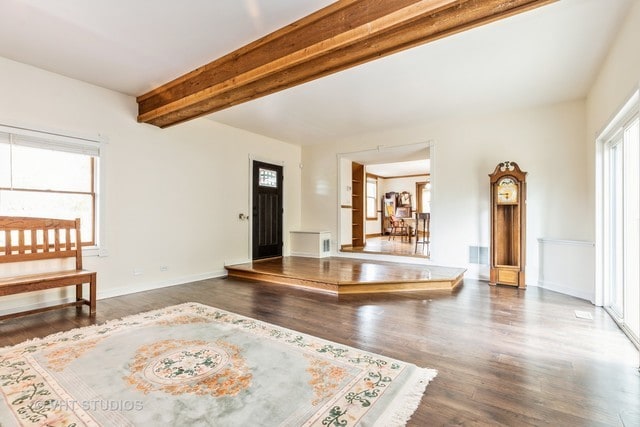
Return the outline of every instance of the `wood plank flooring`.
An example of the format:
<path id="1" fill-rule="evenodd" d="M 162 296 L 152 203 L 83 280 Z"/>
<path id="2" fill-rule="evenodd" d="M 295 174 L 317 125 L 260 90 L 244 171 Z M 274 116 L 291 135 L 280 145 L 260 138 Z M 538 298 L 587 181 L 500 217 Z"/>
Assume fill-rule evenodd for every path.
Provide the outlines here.
<path id="1" fill-rule="evenodd" d="M 339 294 L 374 293 L 425 290 L 440 290 L 451 291 L 461 282 L 465 269 L 460 268 L 392 262 L 376 261 L 336 257 L 318 258 L 296 257 L 291 256 L 275 258 L 228 266 L 225 267 L 230 277 L 255 280 Z"/>
<path id="2" fill-rule="evenodd" d="M 409 426 L 497 425 L 514 426 L 621 426 L 623 418 L 629 426 L 636 420 L 640 404 L 640 380 L 637 351 L 604 311 L 582 300 L 532 287 L 526 291 L 469 280 L 451 293 L 420 292 L 397 294 L 336 296 L 275 285 L 231 279 L 214 279 L 98 301 L 98 311 L 94 322 L 84 313 L 78 317 L 74 308 L 38 314 L 0 322 L 0 346 L 15 344 L 24 340 L 183 302 L 196 301 L 331 340 L 438 370 L 438 375 L 429 385 L 418 409 L 410 421 Z M 574 309 L 593 313 L 593 321 L 575 318 Z"/>
<path id="3" fill-rule="evenodd" d="M 385 254 L 397 255 L 429 259 L 429 250 L 422 244 L 415 245 L 415 237 L 409 242 L 398 237 L 390 240 L 388 236 L 376 236 L 374 237 L 367 237 L 365 246 L 361 248 L 348 248 L 348 247 L 341 249 L 342 252 L 353 253 L 362 253 Z M 422 235 L 419 239 L 422 240 Z"/>

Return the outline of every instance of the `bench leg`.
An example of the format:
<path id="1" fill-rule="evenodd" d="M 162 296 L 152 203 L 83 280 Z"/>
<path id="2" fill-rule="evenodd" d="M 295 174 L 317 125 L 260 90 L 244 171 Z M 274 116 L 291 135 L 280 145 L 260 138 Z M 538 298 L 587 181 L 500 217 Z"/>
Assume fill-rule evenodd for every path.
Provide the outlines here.
<path id="1" fill-rule="evenodd" d="M 81 284 L 79 284 L 75 286 L 76 290 L 76 302 L 84 300 L 83 299 L 83 285 Z M 79 314 L 82 310 L 82 305 L 76 305 L 76 310 Z"/>
<path id="2" fill-rule="evenodd" d="M 82 284 L 78 284 L 77 286 L 76 284 L 76 301 L 79 301 L 83 299 L 83 286 Z"/>
<path id="3" fill-rule="evenodd" d="M 93 316 L 96 314 L 96 292 L 97 276 L 96 272 L 91 275 L 91 280 L 89 285 L 90 287 L 89 291 L 90 293 L 90 315 Z"/>

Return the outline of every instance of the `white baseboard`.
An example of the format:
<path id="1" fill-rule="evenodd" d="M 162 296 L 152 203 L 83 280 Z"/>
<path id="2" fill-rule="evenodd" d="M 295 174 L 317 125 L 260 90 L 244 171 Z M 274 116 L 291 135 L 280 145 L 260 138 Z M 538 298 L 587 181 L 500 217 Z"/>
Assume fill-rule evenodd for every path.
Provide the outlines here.
<path id="1" fill-rule="evenodd" d="M 290 255 L 291 256 L 299 257 L 316 258 L 320 258 L 318 255 L 310 252 L 292 251 Z"/>
<path id="2" fill-rule="evenodd" d="M 136 284 L 135 287 L 129 286 L 110 289 L 97 293 L 97 300 L 102 299 L 120 296 L 140 292 L 158 289 L 173 286 L 180 285 L 192 282 L 214 278 L 223 277 L 227 275 L 226 269 L 212 272 L 204 273 L 171 279 L 164 281 L 141 284 Z"/>
<path id="3" fill-rule="evenodd" d="M 295 252 L 291 252 L 291 256 L 299 257 L 316 258 L 324 258 L 332 256 L 330 255 L 332 254 L 328 253 L 306 252 L 297 251 Z"/>
<path id="4" fill-rule="evenodd" d="M 548 281 L 540 280 L 536 283 L 538 287 L 560 293 L 578 298 L 589 301 L 592 303 L 595 301 L 595 296 L 594 292 L 590 292 L 569 287 Z M 536 286 L 535 284 L 532 285 Z"/>
<path id="5" fill-rule="evenodd" d="M 340 252 L 332 253 L 331 256 L 344 258 L 348 258 L 368 260 L 388 261 L 389 262 L 430 265 L 435 265 L 430 260 L 426 258 L 406 256 L 390 255 L 375 253 L 344 251 L 346 252 Z"/>
<path id="6" fill-rule="evenodd" d="M 180 277 L 158 282 L 153 282 L 104 290 L 100 291 L 100 283 L 98 279 L 97 301 L 98 300 L 121 296 L 146 291 L 158 289 L 214 278 L 223 277 L 227 275 L 226 269 L 216 271 Z M 37 303 L 14 306 L 8 309 L 0 310 L 0 315 L 43 308 L 51 305 L 62 304 L 75 301 L 75 297 L 66 297 L 68 298 L 49 299 Z M 69 289 L 74 289 L 70 285 Z"/>
<path id="7" fill-rule="evenodd" d="M 228 266 L 235 265 L 244 264 L 252 262 L 252 260 L 250 259 L 245 259 L 241 260 L 229 261 L 224 261 L 224 266 Z"/>

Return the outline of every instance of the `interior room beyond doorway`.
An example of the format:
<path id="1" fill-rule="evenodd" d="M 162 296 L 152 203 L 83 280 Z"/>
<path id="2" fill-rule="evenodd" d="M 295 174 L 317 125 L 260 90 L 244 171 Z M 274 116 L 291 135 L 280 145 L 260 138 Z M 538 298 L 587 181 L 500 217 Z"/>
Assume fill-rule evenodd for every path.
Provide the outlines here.
<path id="1" fill-rule="evenodd" d="M 429 143 L 395 147 L 386 147 L 379 149 L 341 155 L 340 160 L 340 249 L 343 252 L 369 253 L 430 258 L 431 192 L 431 164 Z"/>

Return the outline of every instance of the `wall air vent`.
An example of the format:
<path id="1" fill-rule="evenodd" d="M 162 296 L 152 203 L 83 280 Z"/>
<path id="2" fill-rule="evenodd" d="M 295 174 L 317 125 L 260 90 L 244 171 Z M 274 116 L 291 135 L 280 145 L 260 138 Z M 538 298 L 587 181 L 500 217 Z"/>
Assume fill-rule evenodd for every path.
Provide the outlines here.
<path id="1" fill-rule="evenodd" d="M 489 248 L 481 246 L 469 246 L 469 264 L 489 265 Z"/>
<path id="2" fill-rule="evenodd" d="M 330 239 L 324 239 L 322 242 L 322 251 L 326 253 L 326 252 L 330 252 Z"/>

